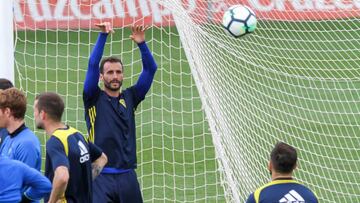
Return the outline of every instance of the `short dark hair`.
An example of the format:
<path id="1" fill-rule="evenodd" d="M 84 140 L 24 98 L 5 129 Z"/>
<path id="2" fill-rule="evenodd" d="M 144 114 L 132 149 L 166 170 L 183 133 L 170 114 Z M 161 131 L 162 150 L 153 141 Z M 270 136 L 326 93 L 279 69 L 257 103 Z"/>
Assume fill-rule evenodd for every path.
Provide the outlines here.
<path id="1" fill-rule="evenodd" d="M 26 111 L 26 106 L 27 104 L 26 97 L 23 92 L 14 87 L 4 90 L 0 90 L 0 109 L 2 110 L 6 108 L 9 108 L 13 117 L 16 119 L 24 119 Z"/>
<path id="2" fill-rule="evenodd" d="M 4 78 L 0 78 L 0 89 L 4 90 L 7 89 L 12 88 L 13 86 L 12 82 L 9 80 Z"/>
<path id="3" fill-rule="evenodd" d="M 283 142 L 278 142 L 275 146 L 270 155 L 271 161 L 275 171 L 279 173 L 289 173 L 293 171 L 295 169 L 297 161 L 297 153 L 295 148 Z"/>
<path id="4" fill-rule="evenodd" d="M 64 103 L 62 99 L 58 94 L 51 92 L 45 92 L 36 96 L 37 103 L 37 107 L 39 112 L 44 111 L 53 121 L 57 121 L 57 122 L 61 121 L 62 115 L 64 111 Z"/>
<path id="5" fill-rule="evenodd" d="M 100 64 L 100 73 L 103 74 L 104 69 L 104 65 L 106 62 L 115 63 L 120 63 L 123 69 L 123 64 L 121 60 L 121 59 L 118 58 L 114 56 L 111 56 L 103 59 L 102 60 Z"/>

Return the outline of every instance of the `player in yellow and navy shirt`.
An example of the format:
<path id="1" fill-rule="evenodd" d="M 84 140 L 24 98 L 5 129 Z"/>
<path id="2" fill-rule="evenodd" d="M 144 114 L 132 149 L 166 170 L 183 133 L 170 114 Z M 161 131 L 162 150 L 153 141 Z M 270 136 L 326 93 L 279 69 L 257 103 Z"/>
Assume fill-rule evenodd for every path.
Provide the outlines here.
<path id="1" fill-rule="evenodd" d="M 272 176 L 272 181 L 259 188 L 253 193 L 247 199 L 246 203 L 313 203 L 318 203 L 318 200 L 315 194 L 308 188 L 302 184 L 293 179 L 292 175 L 293 171 L 296 167 L 297 163 L 297 153 L 295 149 L 291 146 L 282 142 L 278 142 L 275 146 L 271 153 L 268 168 Z"/>
<path id="2" fill-rule="evenodd" d="M 143 69 L 137 82 L 132 86 L 121 91 L 122 84 L 124 76 L 124 67 L 120 59 L 115 57 L 104 58 L 100 64 L 107 36 L 112 30 L 111 26 L 108 22 L 98 25 L 102 31 L 90 56 L 88 68 L 84 84 L 84 91 L 83 96 L 85 112 L 85 117 L 89 133 L 90 140 L 103 149 L 109 159 L 108 163 L 94 183 L 94 199 L 97 203 L 108 202 L 124 202 L 139 203 L 143 201 L 135 170 L 137 166 L 136 151 L 135 110 L 143 99 L 150 88 L 157 68 L 155 61 L 145 42 L 145 32 L 148 27 L 138 26 L 132 27 L 131 39 L 138 45 L 142 59 Z M 99 79 L 103 81 L 104 85 L 102 90 L 98 85 Z"/>
<path id="3" fill-rule="evenodd" d="M 70 203 L 73 202 L 83 202 L 89 203 L 93 202 L 92 181 L 100 172 L 107 161 L 105 154 L 95 145 L 87 141 L 82 134 L 75 129 L 71 127 L 64 125 L 61 121 L 62 114 L 64 110 L 64 104 L 60 96 L 54 93 L 42 93 L 36 97 L 34 104 L 34 115 L 37 128 L 44 129 L 50 137 L 46 144 L 46 156 L 45 175 L 51 180 L 53 187 L 50 197 L 45 198 L 45 202 L 54 203 L 58 201 Z"/>

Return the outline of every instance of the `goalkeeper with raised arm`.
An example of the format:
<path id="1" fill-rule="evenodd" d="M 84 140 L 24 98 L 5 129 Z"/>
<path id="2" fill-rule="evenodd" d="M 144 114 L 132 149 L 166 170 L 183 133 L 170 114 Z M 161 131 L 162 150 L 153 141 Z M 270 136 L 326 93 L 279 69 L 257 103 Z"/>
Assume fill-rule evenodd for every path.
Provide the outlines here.
<path id="1" fill-rule="evenodd" d="M 122 61 L 119 58 L 113 57 L 104 58 L 100 63 L 108 34 L 113 32 L 110 23 L 103 23 L 97 25 L 101 30 L 96 43 L 89 60 L 88 69 L 84 85 L 83 99 L 85 108 L 85 116 L 90 138 L 97 145 L 102 148 L 105 153 L 108 157 L 108 163 L 99 176 L 94 182 L 94 202 L 100 203 L 105 202 L 111 202 L 132 203 L 143 202 L 140 188 L 135 171 L 137 166 L 136 151 L 136 138 L 134 112 L 139 104 L 145 97 L 151 86 L 157 67 L 153 57 L 145 42 L 145 32 L 148 27 L 136 26 L 131 27 L 132 33 L 130 37 L 138 46 L 141 53 L 143 69 L 136 84 L 121 91 L 124 74 L 124 69 Z M 104 84 L 104 88 L 100 89 L 98 85 L 99 78 Z"/>

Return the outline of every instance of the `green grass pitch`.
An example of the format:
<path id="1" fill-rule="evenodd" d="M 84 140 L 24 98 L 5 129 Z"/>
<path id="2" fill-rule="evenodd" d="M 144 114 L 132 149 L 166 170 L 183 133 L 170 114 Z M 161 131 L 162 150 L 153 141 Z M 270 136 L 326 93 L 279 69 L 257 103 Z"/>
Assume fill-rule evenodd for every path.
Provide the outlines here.
<path id="1" fill-rule="evenodd" d="M 331 199 L 335 202 L 356 202 L 360 200 L 360 196 L 350 196 L 345 193 L 360 194 L 359 179 L 359 171 L 348 173 L 343 177 L 344 171 L 354 171 L 360 163 L 353 157 L 360 157 L 358 134 L 351 134 L 359 131 L 357 126 L 348 127 L 333 125 L 329 125 L 324 129 L 325 124 L 313 122 L 307 123 L 302 121 L 315 118 L 326 123 L 342 123 L 343 116 L 320 114 L 314 110 L 327 110 L 336 105 L 335 110 L 358 113 L 356 105 L 360 97 L 355 91 L 345 91 L 335 96 L 332 91 L 317 92 L 323 84 L 325 89 L 344 89 L 350 84 L 345 81 L 336 83 L 294 78 L 290 81 L 288 77 L 276 75 L 279 72 L 311 78 L 317 77 L 346 78 L 356 78 L 360 75 L 356 66 L 360 65 L 358 58 L 360 54 L 359 49 L 353 51 L 351 55 L 335 51 L 343 47 L 360 47 L 359 41 L 340 41 L 344 38 L 356 38 L 357 32 L 350 32 L 343 36 L 321 31 L 344 25 L 337 25 L 333 23 L 295 24 L 260 22 L 259 29 L 253 35 L 258 41 L 252 48 L 254 53 L 258 54 L 253 60 L 264 66 L 274 67 L 272 74 L 261 69 L 253 68 L 257 73 L 244 71 L 252 80 L 247 82 L 251 87 L 253 81 L 264 83 L 258 89 L 261 94 L 257 95 L 258 100 L 268 101 L 267 94 L 272 93 L 270 103 L 274 109 L 281 109 L 285 103 L 298 107 L 287 110 L 288 114 L 277 114 L 271 111 L 272 108 L 264 109 L 261 103 L 253 103 L 259 108 L 253 112 L 253 116 L 261 116 L 265 119 L 272 119 L 274 128 L 282 129 L 295 135 L 302 135 L 301 139 L 278 135 L 280 139 L 291 140 L 298 143 L 302 141 L 301 148 L 311 154 L 304 161 L 303 168 L 310 173 L 319 173 L 323 176 L 308 180 L 320 199 Z M 148 44 L 159 66 L 154 83 L 147 97 L 137 111 L 138 167 L 137 171 L 142 188 L 145 202 L 225 202 L 224 191 L 221 185 L 212 139 L 198 93 L 184 51 L 180 48 L 180 40 L 175 27 L 148 30 L 147 39 L 152 39 Z M 63 96 L 67 107 L 62 120 L 86 133 L 82 100 L 82 87 L 87 67 L 88 56 L 97 37 L 97 32 L 72 30 L 60 31 L 37 31 L 18 31 L 16 43 L 16 85 L 26 91 L 29 103 L 26 122 L 29 127 L 34 128 L 32 117 L 32 103 L 36 94 L 45 91 L 55 91 Z M 130 33 L 128 29 L 117 29 L 115 34 L 108 40 L 104 55 L 116 55 L 122 58 L 125 65 L 125 77 L 124 86 L 128 87 L 136 81 L 141 69 L 141 62 L 137 48 L 128 38 Z M 290 51 L 287 59 L 283 57 L 284 45 L 281 41 L 268 40 L 275 36 L 281 38 L 288 43 L 287 48 L 309 49 L 309 51 Z M 339 101 L 342 97 L 356 102 L 343 105 L 335 102 L 318 103 L 319 99 Z M 294 60 L 300 56 L 311 59 L 313 63 L 321 61 L 320 65 L 309 64 L 304 61 Z M 311 51 L 321 49 L 334 51 L 326 52 L 315 57 Z M 43 144 L 46 139 L 42 131 L 35 130 Z M 315 36 L 312 32 L 299 32 L 305 29 L 318 30 L 320 34 Z M 334 137 L 318 137 L 315 133 L 339 135 Z M 357 122 L 355 116 L 348 119 L 345 124 L 353 124 Z M 349 150 L 341 148 L 331 148 L 332 145 L 358 148 Z M 295 86 L 279 86 L 281 79 Z M 353 89 L 360 88 L 360 82 L 351 83 Z M 258 168 L 266 174 L 265 161 Z M 298 176 L 306 179 L 310 175 L 299 172 Z M 339 41 L 336 46 L 326 43 L 332 40 Z M 310 66 L 314 66 L 316 71 L 303 71 Z M 280 120 L 285 120 L 294 125 L 284 125 Z M 293 96 L 312 98 L 295 100 Z M 266 81 L 261 75 L 276 79 Z M 293 69 L 281 69 L 287 66 L 300 67 Z M 265 140 L 258 145 L 270 146 Z M 300 40 L 290 40 L 302 38 L 309 44 L 305 44 Z M 345 65 L 342 60 L 345 56 L 348 60 Z M 348 164 L 339 166 L 335 161 Z M 353 186 L 347 183 L 351 180 L 355 182 Z M 341 71 L 333 67 L 345 67 Z M 346 157 L 351 161 L 341 162 Z M 269 91 L 272 87 L 280 91 Z M 301 108 L 315 111 L 301 111 Z M 348 137 L 344 136 L 344 132 L 349 132 Z M 274 29 L 265 30 L 261 26 Z M 345 180 L 333 182 L 333 177 L 337 180 Z M 306 92 L 300 92 L 307 87 Z M 310 43 L 321 41 L 324 43 Z M 316 166 L 325 166 L 320 169 Z M 287 28 L 286 32 L 280 31 Z M 298 115 L 301 119 L 293 116 Z M 288 95 L 283 92 L 292 93 Z"/>

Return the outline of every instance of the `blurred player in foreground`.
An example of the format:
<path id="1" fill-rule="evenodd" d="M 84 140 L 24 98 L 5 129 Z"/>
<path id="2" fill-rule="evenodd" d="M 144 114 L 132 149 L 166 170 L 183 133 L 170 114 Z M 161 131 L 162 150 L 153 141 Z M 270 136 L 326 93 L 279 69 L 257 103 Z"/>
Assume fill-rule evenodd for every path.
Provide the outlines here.
<path id="1" fill-rule="evenodd" d="M 9 203 L 22 202 L 20 203 L 30 202 L 41 199 L 51 191 L 51 184 L 49 180 L 38 171 L 34 169 L 29 167 L 23 163 L 19 161 L 9 159 L 8 157 L 0 156 L 0 203 Z M 22 191 L 25 186 L 27 189 L 26 191 Z"/>

